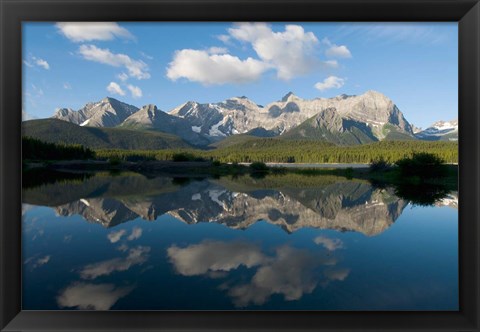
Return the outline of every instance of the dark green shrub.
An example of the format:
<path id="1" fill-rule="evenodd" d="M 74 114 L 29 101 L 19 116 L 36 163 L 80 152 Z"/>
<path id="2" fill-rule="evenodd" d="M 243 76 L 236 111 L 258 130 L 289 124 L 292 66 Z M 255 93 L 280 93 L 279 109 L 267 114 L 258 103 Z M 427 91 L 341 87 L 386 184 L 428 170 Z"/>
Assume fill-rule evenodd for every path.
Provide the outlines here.
<path id="1" fill-rule="evenodd" d="M 387 170 L 391 168 L 391 164 L 386 161 L 382 158 L 379 159 L 371 161 L 369 168 L 370 172 L 376 172 L 383 171 Z"/>
<path id="2" fill-rule="evenodd" d="M 351 167 L 349 167 L 345 169 L 345 177 L 348 179 L 352 179 L 353 177 L 353 168 Z"/>
<path id="3" fill-rule="evenodd" d="M 256 172 L 268 172 L 269 170 L 269 168 L 265 163 L 261 162 L 254 162 L 249 166 L 251 170 L 251 171 Z"/>
<path id="4" fill-rule="evenodd" d="M 117 157 L 113 157 L 109 159 L 109 164 L 113 166 L 120 165 L 121 161 L 121 159 Z"/>
<path id="5" fill-rule="evenodd" d="M 415 176 L 421 179 L 432 178 L 438 178 L 444 176 L 448 173 L 448 169 L 441 158 L 435 155 L 427 153 L 414 153 L 411 158 L 404 158 L 396 162 L 396 164 L 399 168 L 400 174 L 404 176 Z"/>
<path id="6" fill-rule="evenodd" d="M 188 153 L 176 153 L 172 156 L 172 160 L 175 162 L 181 162 L 192 161 L 194 160 L 194 156 Z"/>
<path id="7" fill-rule="evenodd" d="M 131 162 L 147 161 L 151 160 L 155 160 L 156 159 L 152 156 L 150 156 L 131 154 L 133 155 L 128 155 L 124 157 L 124 160 Z"/>

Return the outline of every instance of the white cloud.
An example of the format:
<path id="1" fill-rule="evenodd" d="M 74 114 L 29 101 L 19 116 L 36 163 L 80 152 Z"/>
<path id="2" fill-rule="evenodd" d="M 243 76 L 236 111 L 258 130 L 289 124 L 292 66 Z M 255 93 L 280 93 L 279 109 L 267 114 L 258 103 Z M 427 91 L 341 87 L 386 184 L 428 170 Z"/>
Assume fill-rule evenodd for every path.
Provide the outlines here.
<path id="1" fill-rule="evenodd" d="M 271 30 L 270 26 L 264 23 L 241 23 L 236 25 L 228 30 L 231 36 L 236 39 L 241 41 L 250 43 L 257 54 L 262 60 L 274 66 L 277 71 L 277 77 L 281 79 L 288 80 L 296 76 L 307 74 L 317 67 L 321 63 L 314 55 L 315 46 L 318 44 L 318 40 L 312 32 L 305 32 L 302 26 L 296 25 L 285 25 L 285 32 L 275 32 Z"/>
<path id="2" fill-rule="evenodd" d="M 31 63 L 27 60 L 23 60 L 23 63 L 27 66 L 31 68 L 34 67 L 32 63 Z"/>
<path id="3" fill-rule="evenodd" d="M 210 54 L 206 51 L 189 49 L 184 49 L 175 52 L 173 60 L 169 65 L 167 69 L 167 77 L 172 80 L 176 80 L 182 78 L 208 85 L 231 83 L 242 83 L 251 82 L 257 80 L 264 71 L 268 69 L 267 65 L 261 61 L 250 58 L 242 60 L 235 56 L 227 54 Z"/>
<path id="4" fill-rule="evenodd" d="M 334 239 L 323 236 L 319 236 L 314 239 L 314 241 L 317 245 L 321 245 L 325 248 L 330 251 L 335 251 L 335 250 L 343 248 L 343 243 L 344 242 L 339 239 Z"/>
<path id="5" fill-rule="evenodd" d="M 338 46 L 334 45 L 327 49 L 325 53 L 328 57 L 350 58 L 352 57 L 351 53 L 348 48 L 344 45 Z"/>
<path id="6" fill-rule="evenodd" d="M 46 60 L 40 58 L 34 57 L 36 56 L 29 55 L 28 60 L 23 60 L 23 63 L 28 67 L 33 68 L 35 65 L 42 68 L 46 70 L 48 70 L 50 69 L 50 65 L 49 64 Z"/>
<path id="7" fill-rule="evenodd" d="M 141 228 L 138 227 L 134 227 L 131 234 L 127 237 L 127 240 L 131 241 L 134 240 L 139 239 L 142 235 L 143 232 Z"/>
<path id="8" fill-rule="evenodd" d="M 329 38 L 325 38 L 321 41 L 328 46 L 328 49 L 325 51 L 325 55 L 328 57 L 347 58 L 351 58 L 352 56 L 350 50 L 345 45 L 341 45 L 339 46 L 330 42 Z"/>
<path id="9" fill-rule="evenodd" d="M 231 43 L 230 42 L 231 37 L 229 35 L 221 34 L 223 35 L 218 35 L 217 38 L 218 39 L 224 43 L 227 44 Z"/>
<path id="10" fill-rule="evenodd" d="M 324 62 L 325 67 L 330 68 L 338 68 L 338 61 L 336 60 L 328 60 Z"/>
<path id="11" fill-rule="evenodd" d="M 44 94 L 43 90 L 42 89 L 37 87 L 36 85 L 32 84 L 31 86 L 35 95 L 38 97 L 43 96 Z"/>
<path id="12" fill-rule="evenodd" d="M 63 88 L 67 90 L 70 90 L 72 88 L 70 84 L 71 83 L 66 82 L 63 84 Z"/>
<path id="13" fill-rule="evenodd" d="M 101 276 L 109 275 L 114 272 L 119 271 L 125 271 L 136 265 L 141 265 L 147 261 L 149 257 L 150 247 L 139 246 L 134 248 L 129 249 L 127 257 L 123 258 L 115 258 L 108 260 L 92 264 L 87 265 L 80 271 L 80 275 L 82 279 L 94 279 Z"/>
<path id="14" fill-rule="evenodd" d="M 126 232 L 125 230 L 119 230 L 117 231 L 113 231 L 108 234 L 107 237 L 111 243 L 115 243 L 119 241 L 121 238 Z"/>
<path id="15" fill-rule="evenodd" d="M 125 73 L 121 73 L 117 75 L 117 78 L 121 80 L 123 82 L 124 82 L 128 79 L 128 75 Z"/>
<path id="16" fill-rule="evenodd" d="M 211 47 L 208 49 L 208 53 L 211 54 L 224 54 L 228 53 L 228 49 L 224 47 Z"/>
<path id="17" fill-rule="evenodd" d="M 141 60 L 137 60 L 131 59 L 128 55 L 122 54 L 117 54 L 113 53 L 108 49 L 104 49 L 98 48 L 94 45 L 81 45 L 78 52 L 84 59 L 108 65 L 116 67 L 124 67 L 127 71 L 129 76 L 134 77 L 138 79 L 146 79 L 150 78 L 150 74 L 148 72 L 148 65 Z"/>
<path id="18" fill-rule="evenodd" d="M 107 89 L 107 91 L 113 94 L 117 94 L 123 96 L 125 95 L 125 93 L 119 85 L 115 82 L 110 82 L 106 89 Z"/>
<path id="19" fill-rule="evenodd" d="M 134 37 L 129 31 L 121 27 L 117 23 L 111 22 L 63 22 L 61 23 L 57 23 L 56 26 L 60 33 L 73 42 L 81 42 L 97 40 L 102 41 L 111 40 L 117 37 L 129 39 L 133 39 Z"/>
<path id="20" fill-rule="evenodd" d="M 313 32 L 305 31 L 302 26 L 293 24 L 285 25 L 285 30 L 278 32 L 273 31 L 270 25 L 265 23 L 237 23 L 227 30 L 229 32 L 215 37 L 224 43 L 230 45 L 235 41 L 243 43 L 252 47 L 258 58 L 249 57 L 243 60 L 236 56 L 228 53 L 228 49 L 221 47 L 212 47 L 206 50 L 183 49 L 175 52 L 173 59 L 167 68 L 167 77 L 173 80 L 183 78 L 206 85 L 251 82 L 260 78 L 263 73 L 270 69 L 275 70 L 277 78 L 284 80 L 289 80 L 295 77 L 308 74 L 318 69 L 327 68 L 337 68 L 339 63 L 335 60 L 322 61 L 318 56 L 317 48 L 319 41 Z M 332 51 L 338 57 L 345 56 L 346 47 L 340 46 L 338 50 Z"/>
<path id="21" fill-rule="evenodd" d="M 316 89 L 322 91 L 333 88 L 340 88 L 344 85 L 345 81 L 346 80 L 335 76 L 328 76 L 323 82 L 319 82 L 314 85 Z"/>
<path id="22" fill-rule="evenodd" d="M 47 61 L 43 59 L 37 58 L 35 58 L 35 61 L 36 65 L 41 67 L 47 70 L 51 69 L 50 68 L 50 67 Z"/>
<path id="23" fill-rule="evenodd" d="M 133 98 L 139 98 L 143 96 L 142 90 L 139 87 L 131 85 L 128 85 L 127 87 L 129 90 Z"/>
<path id="24" fill-rule="evenodd" d="M 145 53 L 145 52 L 140 51 L 140 54 L 145 58 L 149 60 L 153 60 L 154 58 L 154 57 L 150 55 Z"/>
<path id="25" fill-rule="evenodd" d="M 129 294 L 134 288 L 133 286 L 121 287 L 116 287 L 112 284 L 92 284 L 79 282 L 71 285 L 63 290 L 57 298 L 57 302 L 60 307 L 65 307 L 76 308 L 82 310 L 108 310 L 121 298 Z"/>

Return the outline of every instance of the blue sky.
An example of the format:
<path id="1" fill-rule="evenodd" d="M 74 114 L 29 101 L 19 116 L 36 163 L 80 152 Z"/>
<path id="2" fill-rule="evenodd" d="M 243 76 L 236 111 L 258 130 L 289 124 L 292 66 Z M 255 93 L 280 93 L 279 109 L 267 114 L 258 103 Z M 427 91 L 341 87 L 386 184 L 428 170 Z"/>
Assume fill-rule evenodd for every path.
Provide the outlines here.
<path id="1" fill-rule="evenodd" d="M 234 96 L 246 96 L 261 105 L 277 100 L 290 91 L 303 98 L 332 97 L 341 94 L 361 94 L 368 90 L 376 90 L 390 97 L 404 114 L 408 121 L 423 128 L 438 120 L 450 120 L 458 117 L 458 23 L 138 23 L 23 23 L 23 111 L 35 118 L 50 117 L 58 107 L 81 108 L 85 104 L 109 96 L 139 107 L 152 102 L 165 112 L 189 100 L 201 102 L 218 102 Z"/>

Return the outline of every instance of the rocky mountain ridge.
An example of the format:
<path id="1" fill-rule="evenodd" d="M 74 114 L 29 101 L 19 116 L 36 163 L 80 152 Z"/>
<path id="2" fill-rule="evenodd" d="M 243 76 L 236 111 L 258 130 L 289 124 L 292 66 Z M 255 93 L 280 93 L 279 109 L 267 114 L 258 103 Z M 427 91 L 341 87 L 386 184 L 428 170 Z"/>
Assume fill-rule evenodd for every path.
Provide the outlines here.
<path id="1" fill-rule="evenodd" d="M 144 130 L 152 130 L 175 135 L 196 146 L 205 146 L 233 135 L 242 134 L 268 133 L 269 136 L 279 136 L 287 138 L 300 138 L 322 140 L 344 145 L 359 144 L 388 139 L 434 139 L 446 133 L 451 133 L 451 128 L 444 123 L 439 123 L 423 131 L 410 124 L 391 99 L 378 91 L 368 91 L 361 95 L 342 95 L 332 98 L 303 99 L 290 92 L 280 99 L 263 106 L 256 103 L 244 96 L 231 98 L 215 103 L 199 103 L 191 100 L 165 113 L 154 105 L 145 105 L 141 109 L 121 102 L 113 98 L 107 97 L 96 103 L 89 103 L 77 111 L 63 108 L 58 110 L 52 117 L 82 126 L 95 127 L 117 127 Z"/>
<path id="2" fill-rule="evenodd" d="M 126 119 L 133 114 L 140 110 L 136 107 L 119 101 L 113 98 L 107 97 L 98 102 L 92 102 L 88 103 L 82 108 L 77 111 L 75 111 L 69 108 L 59 108 L 52 117 L 58 119 L 73 123 L 81 126 L 98 127 L 114 127 L 119 125 Z"/>
<path id="3" fill-rule="evenodd" d="M 186 120 L 200 133 L 211 136 L 228 136 L 241 133 L 245 133 L 256 128 L 261 128 L 281 134 L 285 133 L 312 117 L 321 113 L 335 111 L 339 118 L 357 122 L 364 123 L 373 136 L 378 140 L 384 139 L 390 130 L 395 130 L 413 136 L 413 132 L 411 126 L 397 107 L 387 96 L 375 91 L 368 91 L 362 95 L 356 96 L 342 95 L 332 98 L 303 99 L 290 92 L 279 101 L 273 102 L 265 106 L 259 105 L 245 97 L 237 97 L 228 99 L 222 102 L 216 103 L 201 104 L 196 102 L 188 102 L 172 110 L 169 114 L 177 116 Z M 335 133 L 338 128 L 330 128 Z"/>
<path id="4" fill-rule="evenodd" d="M 170 134 L 176 135 L 182 138 L 186 141 L 194 145 L 208 145 L 209 141 L 202 135 L 190 129 L 188 122 L 181 118 L 173 116 L 160 110 L 154 104 L 150 104 L 144 106 L 139 110 L 128 117 L 120 124 L 120 127 L 125 128 L 145 130 L 155 130 Z"/>

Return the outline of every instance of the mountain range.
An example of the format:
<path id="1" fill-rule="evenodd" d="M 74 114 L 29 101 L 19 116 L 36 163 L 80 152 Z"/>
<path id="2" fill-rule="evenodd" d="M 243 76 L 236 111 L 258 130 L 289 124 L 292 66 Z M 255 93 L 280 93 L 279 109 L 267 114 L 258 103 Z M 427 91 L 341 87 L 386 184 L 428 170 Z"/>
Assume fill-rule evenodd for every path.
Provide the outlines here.
<path id="1" fill-rule="evenodd" d="M 130 133 L 135 132 L 139 135 L 165 134 L 163 146 L 169 145 L 178 146 L 178 142 L 171 143 L 175 138 L 188 146 L 205 147 L 233 136 L 239 135 L 257 137 L 278 137 L 282 139 L 306 139 L 324 141 L 340 145 L 350 145 L 368 143 L 383 140 L 458 140 L 458 121 L 439 121 L 423 131 L 410 124 L 392 100 L 383 94 L 375 91 L 368 91 L 361 95 L 342 95 L 332 98 L 303 99 L 290 92 L 281 99 L 262 106 L 245 97 L 234 97 L 217 103 L 201 103 L 189 101 L 167 112 L 162 111 L 154 105 L 145 105 L 141 109 L 109 97 L 105 98 L 98 102 L 87 103 L 84 107 L 76 111 L 66 108 L 58 109 L 51 119 L 30 120 L 24 122 L 24 134 L 48 141 L 61 141 L 73 144 L 71 132 L 72 128 L 54 120 L 60 120 L 75 125 L 75 130 L 81 136 L 91 135 L 93 128 L 97 128 L 97 141 L 92 144 L 87 142 L 83 144 L 93 147 L 120 147 L 102 138 L 126 130 Z M 48 128 L 52 123 L 56 124 L 54 138 Z M 138 148 L 133 143 L 131 148 Z M 106 129 L 109 134 L 103 134 Z"/>

